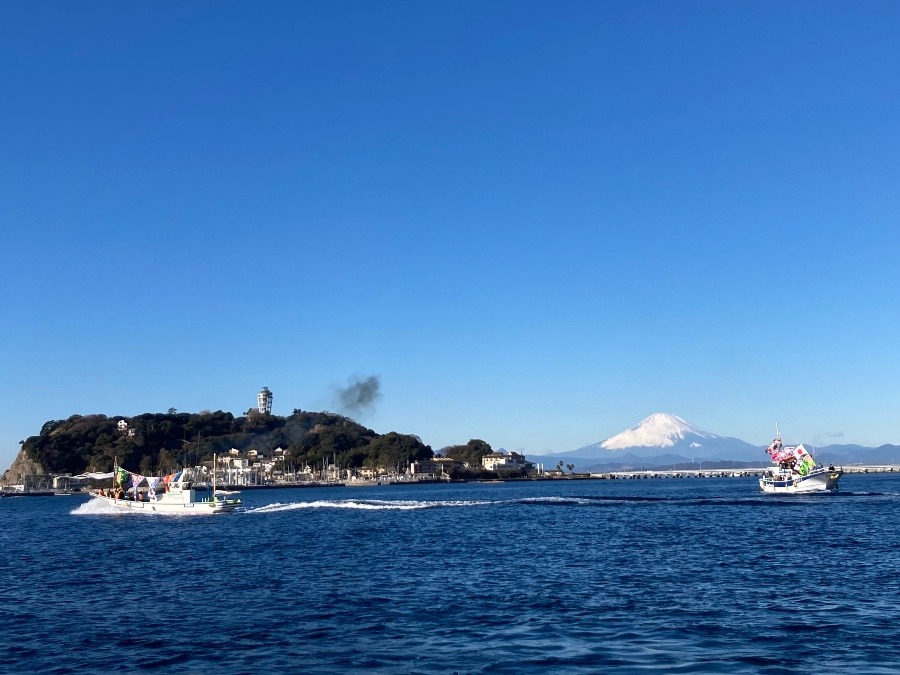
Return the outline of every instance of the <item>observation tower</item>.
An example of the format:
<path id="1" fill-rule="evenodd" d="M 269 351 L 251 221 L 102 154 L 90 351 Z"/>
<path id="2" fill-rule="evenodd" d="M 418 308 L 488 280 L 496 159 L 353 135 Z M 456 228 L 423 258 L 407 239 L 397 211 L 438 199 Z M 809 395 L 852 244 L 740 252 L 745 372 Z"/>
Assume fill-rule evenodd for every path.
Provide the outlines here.
<path id="1" fill-rule="evenodd" d="M 271 413 L 273 398 L 273 394 L 266 385 L 260 391 L 258 395 L 258 412 L 264 414 L 269 414 Z"/>

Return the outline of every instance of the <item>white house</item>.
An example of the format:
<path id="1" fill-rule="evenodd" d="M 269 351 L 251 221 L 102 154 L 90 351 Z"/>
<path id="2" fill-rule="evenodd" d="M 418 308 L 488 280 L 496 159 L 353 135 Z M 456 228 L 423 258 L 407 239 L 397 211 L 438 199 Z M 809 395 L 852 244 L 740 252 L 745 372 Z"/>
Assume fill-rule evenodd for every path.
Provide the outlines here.
<path id="1" fill-rule="evenodd" d="M 514 452 L 507 453 L 495 452 L 484 456 L 482 459 L 482 465 L 485 470 L 492 471 L 518 471 L 526 469 L 531 465 L 525 460 L 524 456 Z"/>

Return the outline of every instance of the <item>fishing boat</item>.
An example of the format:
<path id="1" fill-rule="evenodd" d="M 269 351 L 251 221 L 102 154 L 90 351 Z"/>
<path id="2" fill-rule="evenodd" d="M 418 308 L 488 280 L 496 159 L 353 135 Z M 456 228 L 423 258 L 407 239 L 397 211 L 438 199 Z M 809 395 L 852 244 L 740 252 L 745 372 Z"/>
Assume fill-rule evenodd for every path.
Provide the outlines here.
<path id="1" fill-rule="evenodd" d="M 240 492 L 216 489 L 214 476 L 212 485 L 199 485 L 190 481 L 184 470 L 167 476 L 150 477 L 130 472 L 117 466 L 111 476 L 115 481 L 114 487 L 108 490 L 102 489 L 92 492 L 91 497 L 110 505 L 117 509 L 153 513 L 184 514 L 215 514 L 232 512 L 242 505 Z"/>
<path id="2" fill-rule="evenodd" d="M 843 472 L 840 468 L 836 468 L 832 465 L 827 468 L 817 463 L 813 455 L 802 443 L 795 446 L 784 446 L 776 424 L 776 437 L 766 449 L 775 466 L 765 471 L 759 482 L 760 489 L 765 493 L 782 494 L 836 491 Z"/>

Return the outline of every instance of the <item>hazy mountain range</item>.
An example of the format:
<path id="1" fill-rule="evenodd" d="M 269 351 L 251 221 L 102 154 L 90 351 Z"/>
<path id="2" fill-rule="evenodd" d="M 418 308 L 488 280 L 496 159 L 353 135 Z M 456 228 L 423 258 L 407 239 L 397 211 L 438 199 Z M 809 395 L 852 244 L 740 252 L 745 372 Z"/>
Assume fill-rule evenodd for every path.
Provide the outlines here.
<path id="1" fill-rule="evenodd" d="M 667 413 L 656 413 L 646 418 L 636 425 L 603 441 L 570 451 L 539 456 L 527 455 L 530 461 L 544 464 L 544 468 L 552 468 L 562 461 L 565 465 L 573 464 L 578 471 L 592 471 L 640 468 L 670 468 L 674 466 L 704 463 L 711 467 L 716 463 L 727 462 L 765 466 L 771 462 L 763 446 L 754 445 L 737 438 L 722 436 L 703 430 L 675 415 Z M 900 446 L 888 445 L 872 448 L 856 445 L 831 445 L 813 449 L 818 461 L 845 464 L 861 464 L 900 463 Z"/>

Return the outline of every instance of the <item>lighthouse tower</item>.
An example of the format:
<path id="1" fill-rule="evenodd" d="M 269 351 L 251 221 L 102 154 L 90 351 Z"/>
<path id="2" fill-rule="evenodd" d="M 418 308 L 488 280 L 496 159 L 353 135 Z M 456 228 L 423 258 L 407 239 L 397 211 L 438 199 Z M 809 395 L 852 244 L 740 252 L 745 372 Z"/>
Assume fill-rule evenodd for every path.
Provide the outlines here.
<path id="1" fill-rule="evenodd" d="M 258 395 L 258 411 L 262 414 L 270 414 L 272 409 L 273 395 L 267 386 L 264 386 L 260 391 Z"/>

